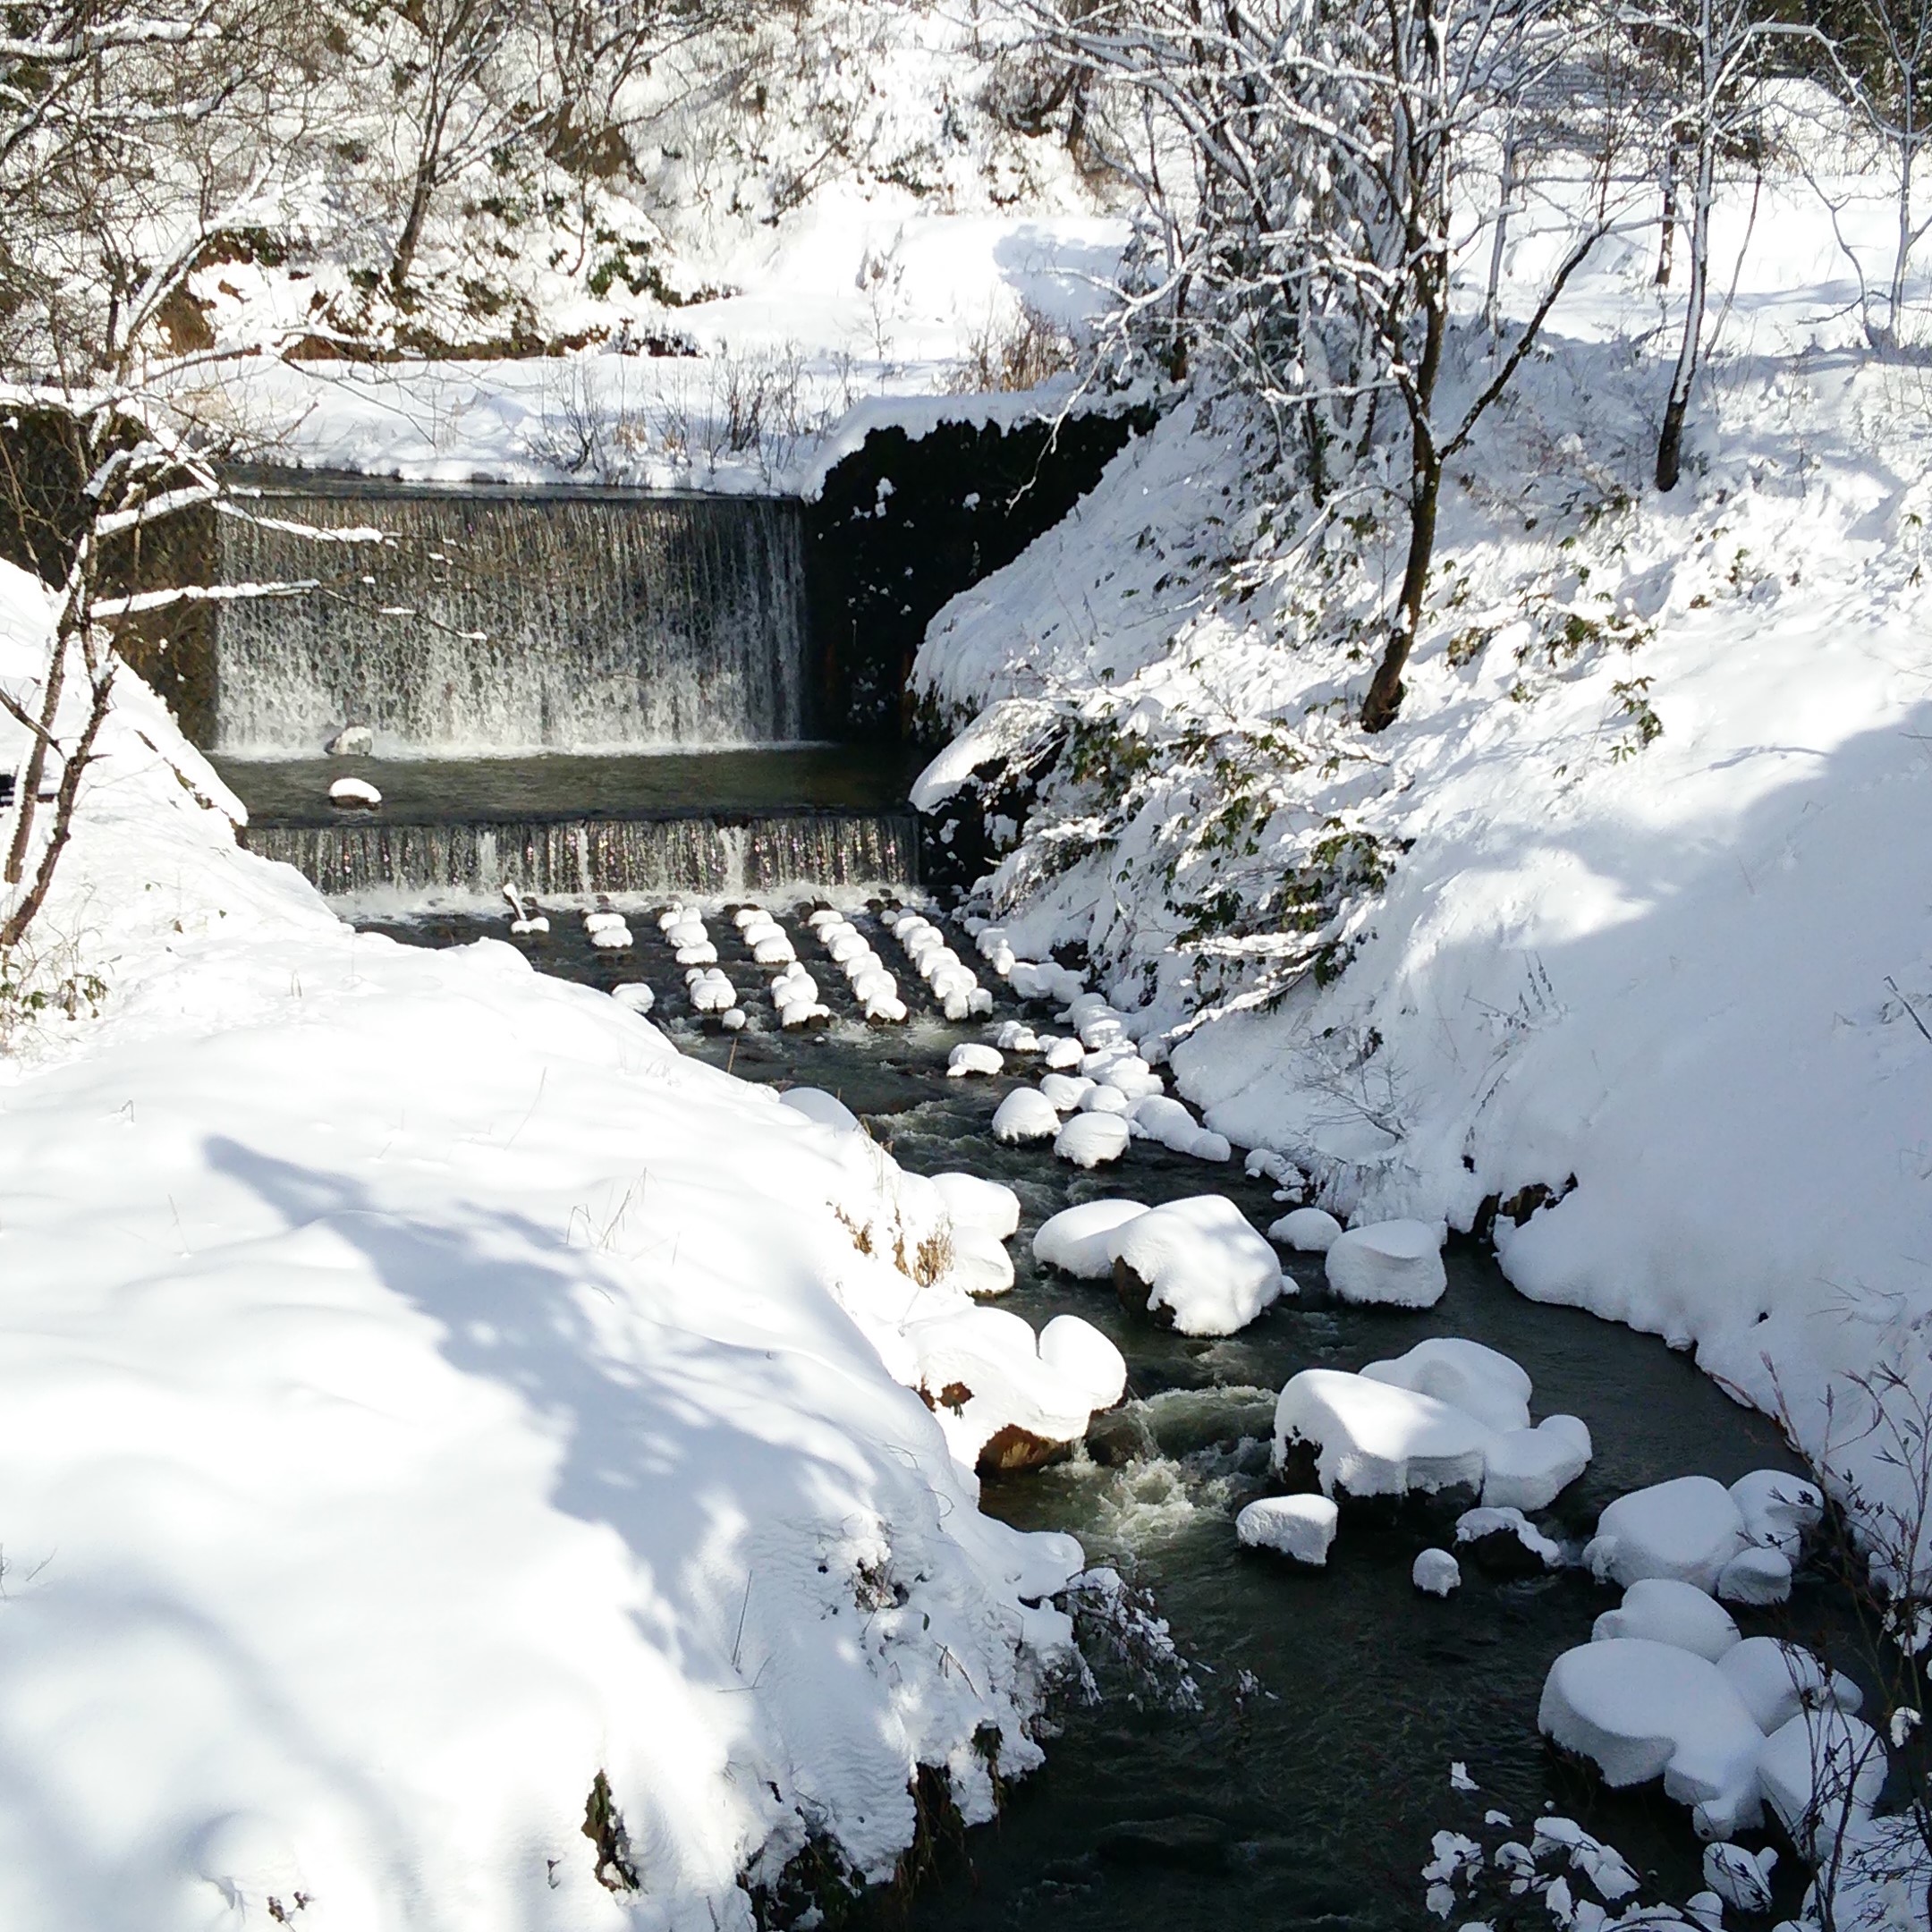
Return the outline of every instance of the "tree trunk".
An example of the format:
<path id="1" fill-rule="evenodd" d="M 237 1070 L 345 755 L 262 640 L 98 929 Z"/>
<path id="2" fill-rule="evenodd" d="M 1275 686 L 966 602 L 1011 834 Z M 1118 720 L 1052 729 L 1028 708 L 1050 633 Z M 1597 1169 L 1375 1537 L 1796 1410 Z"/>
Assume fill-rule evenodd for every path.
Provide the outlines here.
<path id="1" fill-rule="evenodd" d="M 1901 144 L 1897 216 L 1898 225 L 1894 270 L 1889 292 L 1887 332 L 1889 343 L 1895 347 L 1901 339 L 1906 275 L 1912 239 L 1912 174 L 1916 135 L 1912 109 L 1912 89 L 1908 80 L 1903 111 L 1902 138 Z"/>
<path id="2" fill-rule="evenodd" d="M 1394 626 L 1364 702 L 1361 721 L 1366 732 L 1377 733 L 1395 719 L 1404 694 L 1402 675 L 1419 629 L 1435 541 L 1443 466 L 1432 445 L 1417 459 L 1412 482 L 1411 533 L 1406 564 Z"/>
<path id="3" fill-rule="evenodd" d="M 1676 168 L 1677 148 L 1674 139 L 1665 150 L 1662 182 L 1659 251 L 1653 285 L 1662 288 L 1668 285 L 1672 272 L 1676 219 L 1675 199 L 1677 190 Z"/>
<path id="4" fill-rule="evenodd" d="M 1715 163 L 1715 131 L 1707 126 L 1700 131 L 1697 177 L 1690 240 L 1690 283 L 1683 327 L 1657 447 L 1656 480 L 1658 490 L 1667 493 L 1675 487 L 1681 474 L 1682 445 L 1689 402 L 1698 368 L 1707 292 L 1709 231 Z"/>
<path id="5" fill-rule="evenodd" d="M 109 708 L 115 665 L 111 657 L 95 677 L 88 720 L 77 746 L 66 758 L 55 799 L 53 829 L 29 890 L 0 927 L 0 951 L 19 944 L 44 903 L 60 859 L 70 836 L 82 773 L 92 759 L 94 746 Z M 30 823 L 23 815 L 21 826 Z"/>
<path id="6" fill-rule="evenodd" d="M 1513 131 L 1505 135 L 1500 182 L 1498 205 L 1488 274 L 1484 314 L 1487 326 L 1493 335 L 1500 329 L 1500 284 L 1507 242 L 1508 225 L 1518 184 L 1518 146 Z"/>
<path id="7" fill-rule="evenodd" d="M 53 733 L 64 691 L 68 640 L 64 630 L 57 633 L 50 657 L 48 674 L 38 721 L 43 734 L 33 737 L 26 766 L 20 778 L 16 822 L 4 870 L 5 884 L 18 886 L 22 877 L 47 756 L 47 737 Z"/>

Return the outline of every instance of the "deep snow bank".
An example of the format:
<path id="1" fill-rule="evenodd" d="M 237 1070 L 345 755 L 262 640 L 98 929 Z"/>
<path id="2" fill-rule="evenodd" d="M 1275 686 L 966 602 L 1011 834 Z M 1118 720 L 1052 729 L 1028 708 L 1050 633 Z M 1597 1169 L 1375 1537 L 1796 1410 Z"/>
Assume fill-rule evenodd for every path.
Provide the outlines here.
<path id="1" fill-rule="evenodd" d="M 318 1928 L 749 1925 L 750 1881 L 770 1881 L 809 1835 L 861 1874 L 886 1874 L 914 1832 L 914 1768 L 941 1767 L 969 1817 L 990 1812 L 990 1778 L 1038 1762 L 1029 1722 L 1069 1626 L 1043 1599 L 1080 1561 L 1070 1538 L 1018 1535 L 989 1521 L 919 1394 L 918 1324 L 971 1313 L 959 1288 L 916 1283 L 855 1246 L 851 1229 L 893 1219 L 902 1176 L 874 1146 L 680 1056 L 648 1022 L 593 992 L 538 977 L 504 945 L 436 954 L 351 933 L 294 875 L 236 851 L 214 780 L 148 693 L 127 681 L 41 940 L 108 980 L 105 1018 L 53 1026 L 0 1067 L 0 1923 L 156 1932 L 268 1922 L 269 1900 Z M 582 1827 L 599 1773 L 623 1826 L 637 1892 L 606 1890 Z M 9 573 L 0 675 L 34 670 L 38 594 Z"/>
<path id="2" fill-rule="evenodd" d="M 1932 1053 L 1932 914 L 1913 858 L 1932 819 L 1932 664 L 1923 583 L 1926 433 L 1916 372 L 1854 347 L 1830 226 L 1804 192 L 1767 187 L 1733 304 L 1751 349 L 1718 360 L 1699 401 L 1694 466 L 1676 495 L 1660 500 L 1646 481 L 1665 371 L 1634 345 L 1657 318 L 1643 247 L 1599 257 L 1553 344 L 1448 483 L 1433 597 L 1397 726 L 1371 740 L 1352 723 L 1402 561 L 1399 517 L 1349 527 L 1379 502 L 1373 473 L 1353 477 L 1317 531 L 1244 492 L 1242 422 L 1190 402 L 1122 457 L 1073 518 L 934 621 L 915 675 L 965 728 L 919 793 L 943 823 L 976 767 L 1007 850 L 978 896 L 1023 959 L 1078 940 L 1144 1047 L 1168 1048 L 1180 1089 L 1232 1138 L 1288 1154 L 1340 1214 L 1476 1221 L 1484 1202 L 1542 1182 L 1562 1199 L 1499 1234 L 1504 1268 L 1523 1290 L 1659 1331 L 1767 1408 L 1788 1397 L 1815 1440 L 1826 1379 L 1891 1359 L 1918 1368 L 1928 1292 L 1922 1240 L 1932 1193 L 1922 1103 Z M 1741 195 L 1716 243 L 1728 263 L 1751 232 Z M 1488 368 L 1479 355 L 1450 376 L 1466 387 Z"/>

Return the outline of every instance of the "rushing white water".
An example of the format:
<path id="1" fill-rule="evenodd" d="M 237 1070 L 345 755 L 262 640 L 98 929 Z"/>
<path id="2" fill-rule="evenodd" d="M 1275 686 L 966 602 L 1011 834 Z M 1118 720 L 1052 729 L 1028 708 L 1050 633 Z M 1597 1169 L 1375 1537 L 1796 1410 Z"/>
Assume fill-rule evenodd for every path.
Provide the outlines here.
<path id="1" fill-rule="evenodd" d="M 216 749 L 248 755 L 313 755 L 343 725 L 372 726 L 381 748 L 403 752 L 695 749 L 794 742 L 812 735 L 806 674 L 802 534 L 798 505 L 769 499 L 406 490 L 347 495 L 318 491 L 260 498 L 258 515 L 219 518 L 223 581 L 321 581 L 318 591 L 224 606 L 216 623 Z M 280 524 L 381 530 L 382 546 L 324 542 Z"/>
<path id="2" fill-rule="evenodd" d="M 640 892 L 742 893 L 806 882 L 832 886 L 915 882 L 917 832 L 910 814 L 798 812 L 755 816 L 730 822 L 707 817 L 428 825 L 351 822 L 325 826 L 251 826 L 245 835 L 251 850 L 292 864 L 326 894 L 360 894 L 394 888 L 406 893 L 494 893 L 503 882 L 544 895 Z"/>

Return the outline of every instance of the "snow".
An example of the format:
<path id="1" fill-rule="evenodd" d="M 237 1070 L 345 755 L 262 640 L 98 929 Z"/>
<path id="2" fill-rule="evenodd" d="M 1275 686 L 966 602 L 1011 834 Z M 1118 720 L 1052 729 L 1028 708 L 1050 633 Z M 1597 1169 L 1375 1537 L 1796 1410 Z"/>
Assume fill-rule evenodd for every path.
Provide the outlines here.
<path id="1" fill-rule="evenodd" d="M 1319 1208 L 1299 1208 L 1278 1218 L 1268 1229 L 1269 1239 L 1301 1252 L 1326 1253 L 1343 1232 L 1342 1224 L 1333 1216 Z"/>
<path id="2" fill-rule="evenodd" d="M 1113 1230 L 1108 1253 L 1144 1287 L 1148 1313 L 1168 1319 L 1181 1334 L 1194 1335 L 1230 1335 L 1248 1326 L 1284 1292 L 1284 1278 L 1275 1252 L 1236 1207 L 1224 1196 L 1204 1195 L 1171 1201 L 1123 1221 Z"/>
<path id="3" fill-rule="evenodd" d="M 1092 1325 L 1076 1315 L 1064 1314 L 1053 1318 L 1040 1332 L 1038 1348 L 1039 1358 L 1086 1397 L 1096 1412 L 1118 1404 L 1125 1392 L 1128 1371 L 1124 1357 L 1110 1339 Z"/>
<path id="4" fill-rule="evenodd" d="M 1625 1591 L 1620 1606 L 1599 1614 L 1592 1628 L 1592 1641 L 1605 1641 L 1623 1638 L 1639 1638 L 1687 1650 L 1714 1663 L 1719 1662 L 1740 1644 L 1740 1632 L 1733 1617 L 1708 1595 L 1692 1585 L 1672 1579 L 1652 1578 L 1633 1582 Z"/>
<path id="5" fill-rule="evenodd" d="M 1674 1578 L 1713 1592 L 1724 1567 L 1744 1545 L 1743 1521 L 1735 1503 L 1724 1487 L 1707 1476 L 1680 1477 L 1617 1498 L 1601 1512 L 1595 1537 L 1584 1550 L 1584 1560 L 1599 1580 L 1612 1580 L 1626 1586 L 1646 1578 Z"/>
<path id="6" fill-rule="evenodd" d="M 955 1046 L 949 1054 L 946 1071 L 949 1077 L 979 1076 L 996 1076 L 1004 1071 L 1004 1057 L 998 1050 L 983 1043 L 969 1042 Z"/>
<path id="7" fill-rule="evenodd" d="M 1736 1844 L 1726 1843 L 1706 1845 L 1701 1866 L 1707 1886 L 1726 1904 L 1751 1915 L 1767 1913 L 1772 1905 L 1771 1875 L 1778 1858 L 1775 1849 L 1767 1846 L 1755 1854 Z"/>
<path id="8" fill-rule="evenodd" d="M 1836 1836 L 1868 1818 L 1879 1797 L 1887 1772 L 1886 1754 L 1871 1726 L 1833 1703 L 1793 1716 L 1761 1742 L 1756 1764 L 1764 1801 L 1804 1854 L 1824 1850 Z"/>
<path id="9" fill-rule="evenodd" d="M 328 797 L 334 805 L 346 808 L 375 809 L 382 804 L 382 796 L 378 789 L 368 781 L 353 777 L 343 777 L 335 780 L 329 786 Z"/>
<path id="10" fill-rule="evenodd" d="M 1435 1398 L 1337 1370 L 1309 1369 L 1292 1377 L 1278 1397 L 1274 1427 L 1274 1462 L 1281 1468 L 1292 1445 L 1309 1445 L 1316 1451 L 1316 1474 L 1324 1495 L 1343 1491 L 1355 1498 L 1437 1491 L 1455 1485 L 1480 1488 L 1488 1433 L 1473 1417 Z"/>
<path id="11" fill-rule="evenodd" d="M 1726 1837 L 1759 1821 L 1758 1757 L 1767 1741 L 1745 1705 L 1715 1664 L 1685 1649 L 1639 1638 L 1618 1638 L 1574 1648 L 1557 1657 L 1546 1681 L 1538 1713 L 1538 1728 L 1560 1747 L 1591 1760 L 1612 1788 L 1625 1788 L 1662 1776 L 1666 1795 L 1694 1809 L 1696 1826 L 1706 1836 Z"/>
<path id="12" fill-rule="evenodd" d="M 1482 1543 L 1492 1538 L 1513 1538 L 1526 1555 L 1546 1571 L 1560 1568 L 1564 1561 L 1562 1546 L 1530 1523 L 1519 1508 L 1483 1505 L 1462 1513 L 1456 1521 L 1453 1538 L 1458 1546 Z"/>
<path id="13" fill-rule="evenodd" d="M 1016 1233 L 1021 1208 L 1018 1195 L 1005 1184 L 966 1173 L 951 1172 L 930 1177 L 955 1227 L 970 1226 L 986 1230 L 1002 1242 Z"/>
<path id="14" fill-rule="evenodd" d="M 1530 1510 L 1546 1509 L 1565 1487 L 1580 1477 L 1591 1459 L 1593 1445 L 1588 1427 L 1575 1416 L 1555 1413 L 1533 1428 L 1509 1430 L 1494 1436 L 1487 1450 L 1483 1496 L 1485 1504 Z"/>
<path id="15" fill-rule="evenodd" d="M 863 1131 L 859 1118 L 834 1095 L 809 1086 L 795 1086 L 784 1090 L 779 1097 L 781 1103 L 816 1123 L 841 1131 Z"/>
<path id="16" fill-rule="evenodd" d="M 1459 1562 L 1450 1551 L 1430 1546 L 1419 1553 L 1411 1567 L 1411 1583 L 1419 1592 L 1445 1598 L 1462 1585 L 1462 1575 Z"/>
<path id="17" fill-rule="evenodd" d="M 1764 1732 L 1773 1733 L 1805 1708 L 1829 1702 L 1853 1714 L 1860 1709 L 1863 1697 L 1856 1684 L 1838 1672 L 1828 1672 L 1813 1653 L 1796 1643 L 1761 1634 L 1736 1642 L 1716 1661 Z"/>
<path id="18" fill-rule="evenodd" d="M 1002 1099 L 992 1118 L 991 1130 L 996 1139 L 1005 1144 L 1018 1144 L 1055 1138 L 1061 1128 L 1060 1115 L 1044 1094 L 1033 1088 L 1017 1088 Z"/>
<path id="19" fill-rule="evenodd" d="M 1764 1607 L 1788 1600 L 1792 1580 L 1792 1563 L 1780 1549 L 1755 1548 L 1742 1551 L 1722 1568 L 1715 1587 L 1717 1595 L 1725 1601 Z"/>
<path id="20" fill-rule="evenodd" d="M 1125 1120 L 1118 1114 L 1083 1112 L 1066 1123 L 1055 1140 L 1054 1155 L 1078 1166 L 1089 1169 L 1120 1159 L 1127 1150 L 1129 1133 Z"/>
<path id="21" fill-rule="evenodd" d="M 995 1297 L 1007 1292 L 1014 1285 L 1014 1266 L 998 1234 L 987 1226 L 969 1224 L 953 1225 L 950 1236 L 951 1256 L 947 1278 L 976 1299 Z"/>
<path id="22" fill-rule="evenodd" d="M 1114 1267 L 1113 1241 L 1124 1224 L 1149 1211 L 1143 1204 L 1123 1199 L 1107 1199 L 1078 1204 L 1056 1213 L 1043 1223 L 1033 1237 L 1032 1249 L 1037 1262 L 1082 1280 L 1111 1280 Z"/>
<path id="23" fill-rule="evenodd" d="M 1763 1470 L 1748 1473 L 1730 1485 L 1730 1493 L 1741 1515 L 1747 1538 L 1754 1545 L 1777 1549 L 1793 1561 L 1798 1557 L 1804 1536 L 1822 1520 L 1823 1499 L 1815 1484 L 1784 1471 Z"/>
<path id="24" fill-rule="evenodd" d="M 1097 1083 L 1084 1076 L 1049 1072 L 1042 1077 L 1038 1084 L 1038 1091 L 1058 1112 L 1063 1114 L 1076 1111 L 1086 1094 L 1093 1090 Z"/>
<path id="25" fill-rule="evenodd" d="M 1235 1524 L 1238 1539 L 1243 1547 L 1271 1550 L 1309 1566 L 1325 1566 L 1340 1517 L 1336 1504 L 1324 1496 L 1300 1495 L 1257 1499 L 1245 1506 L 1238 1514 Z"/>
<path id="26" fill-rule="evenodd" d="M 640 982 L 620 983 L 612 989 L 612 998 L 622 1006 L 642 1016 L 649 1013 L 656 1003 L 656 994 L 648 985 Z"/>
<path id="27" fill-rule="evenodd" d="M 1440 1257 L 1441 1231 L 1427 1223 L 1403 1219 L 1351 1228 L 1339 1236 L 1327 1249 L 1326 1265 L 1327 1283 L 1335 1294 L 1348 1302 L 1421 1309 L 1434 1306 L 1446 1289 L 1446 1275 Z"/>
<path id="28" fill-rule="evenodd" d="M 1072 1664 L 1067 1620 L 1044 1603 L 1081 1564 L 1071 1538 L 1020 1535 L 979 1514 L 972 1462 L 1003 1426 L 1078 1439 L 1098 1389 L 1040 1357 L 1031 1333 L 943 1280 L 922 1286 L 851 1232 L 923 1208 L 924 1197 L 828 1095 L 760 1090 L 681 1057 L 648 1021 L 604 995 L 537 974 L 500 942 L 436 953 L 351 931 L 289 870 L 240 853 L 218 802 L 227 794 L 148 693 L 124 678 L 48 915 L 56 930 L 89 906 L 86 944 L 112 987 L 100 1021 L 52 1025 L 0 1065 L 0 1244 L 8 1293 L 0 1398 L 9 1586 L 0 1668 L 0 1919 L 10 1925 L 199 1932 L 301 1883 L 317 1927 L 462 1925 L 476 1932 L 750 1926 L 741 1877 L 770 1877 L 816 1831 L 859 1871 L 886 1877 L 914 1833 L 914 1768 L 942 1767 L 968 1817 L 993 1815 L 980 1727 L 996 1727 L 1002 1777 L 1040 1762 L 1030 1728 L 1050 1676 Z M 638 1856 L 646 1890 L 633 1906 L 597 1884 L 581 1822 L 601 1771 Z M 918 1384 L 985 1369 L 963 1415 L 926 1408 Z"/>
<path id="29" fill-rule="evenodd" d="M 1360 1372 L 1368 1378 L 1425 1394 L 1465 1411 L 1495 1431 L 1528 1429 L 1532 1381 L 1521 1366 L 1499 1352 L 1473 1341 L 1454 1337 L 1429 1337 L 1398 1358 L 1370 1362 Z"/>

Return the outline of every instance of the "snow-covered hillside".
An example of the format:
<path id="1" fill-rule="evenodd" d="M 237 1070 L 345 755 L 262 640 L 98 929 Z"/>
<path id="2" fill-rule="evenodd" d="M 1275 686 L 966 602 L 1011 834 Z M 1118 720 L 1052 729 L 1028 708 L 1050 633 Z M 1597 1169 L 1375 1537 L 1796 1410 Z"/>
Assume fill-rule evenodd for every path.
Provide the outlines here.
<path id="1" fill-rule="evenodd" d="M 1354 721 L 1402 557 L 1402 521 L 1370 477 L 1301 524 L 1241 481 L 1255 430 L 1233 407 L 1183 400 L 1060 530 L 935 619 L 915 674 L 924 696 L 966 729 L 921 781 L 920 801 L 963 840 L 977 796 L 1003 855 L 976 895 L 1024 958 L 1076 941 L 1217 1129 L 1291 1157 L 1340 1213 L 1443 1216 L 1467 1229 L 1498 1198 L 1503 1265 L 1522 1288 L 1696 1344 L 1705 1367 L 1772 1410 L 1788 1398 L 1816 1448 L 1828 1377 L 1891 1360 L 1922 1373 L 1931 1182 L 1923 1103 L 1932 1052 L 1932 913 L 1912 857 L 1932 817 L 1932 648 L 1925 626 L 1926 386 L 1917 358 L 1874 358 L 1856 332 L 1856 289 L 1824 208 L 1801 182 L 1727 202 L 1714 253 L 1738 271 L 1684 485 L 1660 499 L 1648 479 L 1663 383 L 1649 241 L 1601 248 L 1519 390 L 1451 473 L 1428 611 L 1397 724 L 1370 737 Z M 1883 207 L 1868 204 L 1872 257 L 1881 261 Z M 1485 378 L 1479 353 L 1453 375 L 1465 388 Z"/>
<path id="2" fill-rule="evenodd" d="M 275 1919 L 325 1929 L 740 1926 L 808 1843 L 819 1875 L 887 1876 L 916 1833 L 915 1780 L 931 1767 L 968 1818 L 990 1815 L 993 1781 L 1039 1761 L 1030 1726 L 1048 1681 L 1072 1661 L 1069 1620 L 1045 1602 L 1080 1563 L 1071 1538 L 1019 1535 L 979 1514 L 975 1480 L 917 1391 L 932 1364 L 978 1346 L 979 1411 L 998 1410 L 1000 1362 L 1013 1358 L 1006 1420 L 1068 1392 L 940 1267 L 901 1272 L 886 1235 L 945 1257 L 945 1207 L 872 1143 L 682 1056 L 651 1025 L 600 994 L 537 975 L 504 944 L 436 953 L 352 932 L 292 872 L 236 850 L 231 801 L 149 692 L 124 676 L 53 900 L 8 969 L 81 1014 L 28 1013 L 9 985 L 10 1053 L 0 1055 L 0 1923 L 47 1932 L 186 1932 Z M 46 662 L 44 595 L 9 572 L 1 674 L 19 691 Z"/>

